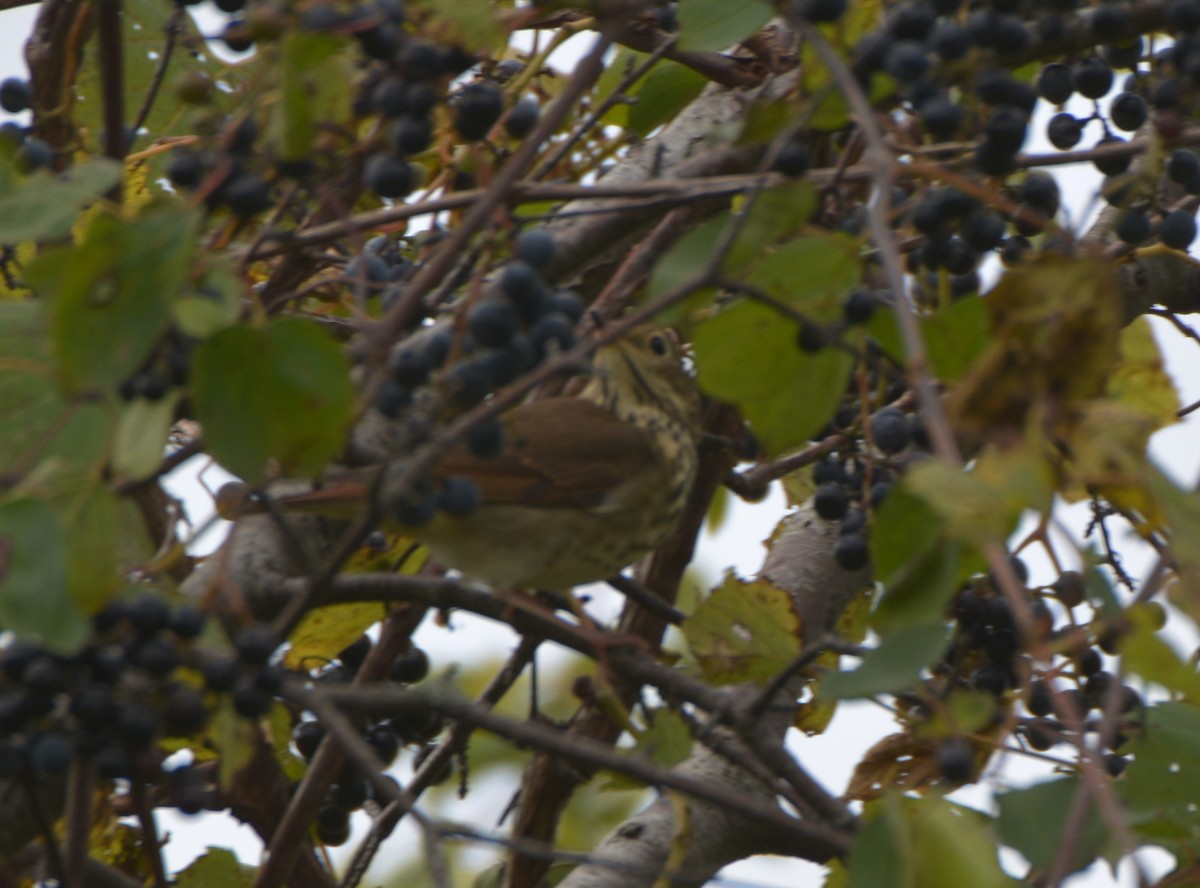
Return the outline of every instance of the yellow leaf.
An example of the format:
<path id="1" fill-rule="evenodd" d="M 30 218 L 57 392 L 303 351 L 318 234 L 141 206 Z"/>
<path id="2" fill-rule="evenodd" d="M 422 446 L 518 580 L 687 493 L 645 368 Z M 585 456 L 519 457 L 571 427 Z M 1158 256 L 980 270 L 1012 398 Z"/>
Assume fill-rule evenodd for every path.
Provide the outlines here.
<path id="1" fill-rule="evenodd" d="M 1145 317 L 1139 317 L 1122 331 L 1119 338 L 1119 360 L 1109 380 L 1108 395 L 1134 412 L 1154 421 L 1153 431 L 1178 423 L 1179 398 L 1171 378 L 1165 371 L 1162 356 L 1149 323 Z"/>

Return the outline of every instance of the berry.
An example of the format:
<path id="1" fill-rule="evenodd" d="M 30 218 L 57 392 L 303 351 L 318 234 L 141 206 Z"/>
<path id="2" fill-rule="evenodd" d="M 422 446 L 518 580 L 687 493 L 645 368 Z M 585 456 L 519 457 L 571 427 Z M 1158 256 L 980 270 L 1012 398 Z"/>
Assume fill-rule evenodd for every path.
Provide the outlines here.
<path id="1" fill-rule="evenodd" d="M 397 522 L 412 527 L 419 527 L 429 523 L 436 515 L 438 504 L 437 494 L 426 478 L 425 483 L 415 483 L 410 490 L 396 492 L 388 499 L 386 506 Z"/>
<path id="2" fill-rule="evenodd" d="M 993 48 L 1001 55 L 1010 56 L 1021 55 L 1028 47 L 1031 40 L 1030 33 L 1024 22 L 1016 16 L 1005 15 L 997 18 L 991 40 Z"/>
<path id="3" fill-rule="evenodd" d="M 1026 707 L 1032 715 L 1039 717 L 1049 716 L 1053 711 L 1052 689 L 1046 681 L 1035 681 L 1030 684 L 1026 702 Z"/>
<path id="4" fill-rule="evenodd" d="M 361 666 L 372 646 L 372 641 L 368 635 L 362 634 L 336 654 L 336 659 L 352 673 L 356 673 Z"/>
<path id="5" fill-rule="evenodd" d="M 1092 99 L 1100 99 L 1108 93 L 1112 86 L 1114 77 L 1112 67 L 1105 59 L 1094 56 L 1078 61 L 1072 71 L 1072 76 L 1075 87 L 1084 97 Z"/>
<path id="6" fill-rule="evenodd" d="M 179 655 L 173 643 L 167 638 L 161 635 L 147 639 L 132 651 L 132 660 L 137 667 L 155 676 L 166 676 L 178 665 L 180 660 Z"/>
<path id="7" fill-rule="evenodd" d="M 936 21 L 936 14 L 932 7 L 920 2 L 910 3 L 896 7 L 888 24 L 888 30 L 897 38 L 901 40 L 922 40 L 929 34 Z"/>
<path id="8" fill-rule="evenodd" d="M 1109 116 L 1115 126 L 1122 130 L 1129 132 L 1135 131 L 1145 123 L 1148 117 L 1148 107 L 1145 101 L 1141 96 L 1131 92 L 1122 92 L 1115 97 L 1109 107 Z"/>
<path id="9" fill-rule="evenodd" d="M 955 61 L 965 56 L 969 48 L 970 42 L 967 30 L 959 24 L 950 20 L 943 20 L 938 22 L 929 40 L 930 45 L 940 58 L 944 61 Z"/>
<path id="10" fill-rule="evenodd" d="M 139 703 L 128 703 L 119 707 L 116 722 L 117 732 L 124 741 L 135 746 L 141 746 L 147 744 L 153 740 L 158 730 L 159 722 L 158 716 L 149 706 Z"/>
<path id="11" fill-rule="evenodd" d="M 465 442 L 472 454 L 481 458 L 488 458 L 497 456 L 502 451 L 504 443 L 504 435 L 503 426 L 497 418 L 492 417 L 474 424 L 467 432 L 464 437 Z"/>
<path id="12" fill-rule="evenodd" d="M 348 813 L 361 809 L 370 797 L 370 784 L 365 778 L 356 777 L 342 781 L 341 780 L 331 788 L 328 800 L 330 804 Z"/>
<path id="13" fill-rule="evenodd" d="M 1054 595 L 1065 607 L 1072 608 L 1077 606 L 1085 600 L 1086 587 L 1083 575 L 1077 571 L 1071 570 L 1065 570 L 1050 587 Z"/>
<path id="14" fill-rule="evenodd" d="M 238 674 L 238 662 L 235 658 L 225 655 L 220 655 L 209 660 L 203 664 L 202 672 L 206 688 L 215 692 L 225 692 L 232 688 Z"/>
<path id="15" fill-rule="evenodd" d="M 825 332 L 819 325 L 808 322 L 802 322 L 799 326 L 797 334 L 797 344 L 801 351 L 808 353 L 816 353 L 825 347 L 827 340 Z"/>
<path id="16" fill-rule="evenodd" d="M 199 155 L 190 148 L 184 147 L 175 149 L 172 153 L 166 169 L 166 175 L 173 184 L 181 188 L 190 189 L 196 187 L 201 180 L 203 173 L 203 168 Z"/>
<path id="17" fill-rule="evenodd" d="M 938 96 L 922 104 L 919 111 L 922 123 L 929 134 L 934 138 L 941 141 L 950 140 L 957 134 L 961 126 L 964 114 L 961 108 L 945 96 Z"/>
<path id="18" fill-rule="evenodd" d="M 390 677 L 392 681 L 408 684 L 420 682 L 428 675 L 430 664 L 428 656 L 424 650 L 414 646 L 398 657 L 392 667 Z"/>
<path id="19" fill-rule="evenodd" d="M 885 63 L 885 70 L 900 83 L 911 84 L 921 80 L 929 70 L 930 63 L 925 53 L 923 45 L 913 40 L 901 40 L 893 44 L 887 55 Z"/>
<path id="20" fill-rule="evenodd" d="M 523 138 L 533 130 L 540 116 L 540 108 L 536 99 L 531 96 L 526 96 L 517 101 L 508 113 L 504 120 L 504 126 L 509 135 L 518 139 Z"/>
<path id="21" fill-rule="evenodd" d="M 518 331 L 519 320 L 515 306 L 509 300 L 495 299 L 481 302 L 473 308 L 468 316 L 467 325 L 469 331 L 475 338 L 478 344 L 485 347 L 501 348 L 507 345 Z"/>
<path id="22" fill-rule="evenodd" d="M 249 51 L 253 46 L 253 41 L 243 19 L 237 18 L 229 21 L 222 33 L 220 38 L 231 52 L 240 53 Z"/>
<path id="23" fill-rule="evenodd" d="M 1027 130 L 1027 117 L 1021 110 L 1012 106 L 1002 106 L 993 110 L 984 127 L 984 134 L 989 145 L 996 151 L 1012 154 L 1019 150 L 1025 139 Z"/>
<path id="24" fill-rule="evenodd" d="M 909 445 L 911 438 L 907 418 L 903 412 L 895 408 L 884 408 L 877 412 L 871 419 L 871 430 L 876 445 L 886 454 L 894 454 L 903 450 Z"/>
<path id="25" fill-rule="evenodd" d="M 460 92 L 455 103 L 453 120 L 455 128 L 464 139 L 473 140 L 484 138 L 503 112 L 503 95 L 497 87 L 484 83 L 470 85 Z"/>
<path id="26" fill-rule="evenodd" d="M 176 637 L 182 640 L 189 640 L 197 638 L 203 630 L 206 620 L 206 614 L 196 607 L 185 605 L 178 608 L 169 615 L 167 627 Z"/>
<path id="27" fill-rule="evenodd" d="M 364 167 L 364 181 L 367 187 L 383 198 L 397 199 L 409 195 L 415 186 L 416 180 L 408 161 L 389 152 L 381 152 L 372 155 L 367 161 Z"/>
<path id="28" fill-rule="evenodd" d="M 1050 103 L 1060 105 L 1066 102 L 1074 92 L 1074 84 L 1071 70 L 1067 65 L 1055 62 L 1044 66 L 1039 73 L 1036 82 L 1037 92 Z"/>
<path id="29" fill-rule="evenodd" d="M 412 394 L 408 389 L 389 378 L 381 384 L 374 401 L 373 406 L 381 415 L 390 419 L 397 419 L 412 402 Z"/>
<path id="30" fill-rule="evenodd" d="M 1125 29 L 1129 23 L 1129 14 L 1127 9 L 1114 3 L 1105 3 L 1095 8 L 1090 21 L 1092 34 L 1100 41 L 1109 41 L 1121 38 Z"/>
<path id="31" fill-rule="evenodd" d="M 428 116 L 416 116 L 409 114 L 404 114 L 396 122 L 391 129 L 390 134 L 391 142 L 398 153 L 405 154 L 417 154 L 427 149 L 431 145 L 433 134 L 432 125 Z"/>
<path id="32" fill-rule="evenodd" d="M 1110 44 L 1103 47 L 1103 55 L 1114 68 L 1136 71 L 1144 50 L 1144 44 L 1140 36 L 1130 42 Z"/>
<path id="33" fill-rule="evenodd" d="M 128 619 L 137 633 L 144 636 L 150 636 L 166 628 L 170 617 L 170 610 L 167 604 L 160 598 L 149 595 L 144 595 L 136 599 L 129 604 L 127 612 Z"/>
<path id="34" fill-rule="evenodd" d="M 549 265 L 555 259 L 556 245 L 553 237 L 545 228 L 533 228 L 523 231 L 517 238 L 514 249 L 515 258 L 532 268 L 539 270 Z"/>
<path id="35" fill-rule="evenodd" d="M 775 157 L 772 167 L 773 170 L 789 177 L 798 177 L 803 175 L 811 168 L 812 162 L 811 150 L 805 142 L 798 138 L 794 137 L 781 146 Z"/>
<path id="36" fill-rule="evenodd" d="M 530 332 L 530 336 L 535 353 L 540 358 L 554 352 L 562 352 L 572 347 L 576 341 L 572 322 L 565 316 L 552 312 L 540 316 Z"/>
<path id="37" fill-rule="evenodd" d="M 1200 156 L 1194 151 L 1184 148 L 1174 149 L 1168 157 L 1165 166 L 1165 172 L 1170 179 L 1179 184 L 1186 185 L 1200 176 Z"/>
<path id="38" fill-rule="evenodd" d="M 819 486 L 828 483 L 834 483 L 841 485 L 846 484 L 846 473 L 840 463 L 833 457 L 827 457 L 814 465 L 812 475 L 814 483 Z"/>
<path id="39" fill-rule="evenodd" d="M 844 13 L 848 4 L 848 0 L 801 0 L 797 5 L 797 11 L 800 17 L 811 23 L 826 23 L 838 20 Z"/>
<path id="40" fill-rule="evenodd" d="M 27 174 L 39 169 L 49 167 L 53 160 L 53 152 L 49 145 L 40 139 L 30 137 L 26 139 L 16 153 L 13 159 L 14 167 L 22 174 Z"/>
<path id="41" fill-rule="evenodd" d="M 1115 228 L 1116 235 L 1122 242 L 1132 245 L 1138 245 L 1149 239 L 1153 232 L 1153 227 L 1148 214 L 1142 207 L 1130 207 L 1122 212 Z"/>
<path id="42" fill-rule="evenodd" d="M 1197 227 L 1194 211 L 1185 210 L 1174 210 L 1165 215 L 1159 224 L 1157 232 L 1160 241 L 1167 247 L 1178 250 L 1186 250 L 1196 237 Z"/>
<path id="43" fill-rule="evenodd" d="M 1196 0 L 1175 0 L 1168 9 L 1168 21 L 1173 31 L 1187 33 L 1200 30 L 1200 2 Z"/>
<path id="44" fill-rule="evenodd" d="M 315 832 L 319 841 L 326 845 L 337 846 L 344 844 L 350 838 L 350 830 L 349 813 L 332 804 L 326 804 L 318 810 L 315 820 Z"/>
<path id="45" fill-rule="evenodd" d="M 578 323 L 582 318 L 586 310 L 586 304 L 578 294 L 569 290 L 563 290 L 552 293 L 548 298 L 546 304 L 547 311 L 561 314 L 574 324 Z"/>
<path id="46" fill-rule="evenodd" d="M 848 323 L 861 325 L 868 323 L 874 313 L 877 304 L 874 297 L 870 291 L 862 288 L 852 291 L 843 304 L 843 314 Z"/>
<path id="47" fill-rule="evenodd" d="M 46 733 L 38 736 L 34 742 L 30 756 L 31 764 L 35 770 L 49 774 L 64 774 L 69 767 L 75 755 L 69 740 L 63 735 L 58 733 Z"/>
<path id="48" fill-rule="evenodd" d="M 29 82 L 25 79 L 14 77 L 9 77 L 0 82 L 0 108 L 10 113 L 19 113 L 29 108 L 31 103 L 31 92 Z"/>
<path id="49" fill-rule="evenodd" d="M 1069 113 L 1062 112 L 1052 117 L 1047 126 L 1047 138 L 1054 147 L 1060 150 L 1068 150 L 1077 146 L 1081 139 L 1084 122 L 1077 119 Z"/>
<path id="50" fill-rule="evenodd" d="M 1119 175 L 1127 171 L 1133 159 L 1129 154 L 1095 158 L 1094 165 L 1099 171 L 1107 176 Z M 1096 147 L 1098 148 L 1108 145 L 1124 144 L 1126 140 L 1116 136 L 1106 136 L 1098 141 Z"/>
<path id="51" fill-rule="evenodd" d="M 240 217 L 250 217 L 266 210 L 271 206 L 269 186 L 260 176 L 252 173 L 239 173 L 224 188 L 223 197 L 231 212 Z"/>
<path id="52" fill-rule="evenodd" d="M 866 538 L 860 533 L 848 533 L 840 536 L 834 550 L 835 561 L 845 570 L 851 571 L 858 570 L 866 567 L 870 561 L 869 548 Z"/>
<path id="53" fill-rule="evenodd" d="M 251 666 L 260 666 L 267 663 L 278 646 L 278 640 L 273 630 L 265 624 L 247 626 L 237 633 L 234 644 L 239 660 L 244 664 Z"/>
<path id="54" fill-rule="evenodd" d="M 389 720 L 388 725 L 403 743 L 411 743 L 424 742 L 436 736 L 443 729 L 443 722 L 437 714 L 431 710 L 424 709 L 410 712 L 403 716 L 396 717 Z"/>
<path id="55" fill-rule="evenodd" d="M 1038 751 L 1045 751 L 1053 747 L 1057 741 L 1057 723 L 1047 719 L 1040 719 L 1036 722 L 1024 725 L 1023 730 L 1024 735 L 1031 748 Z"/>
<path id="56" fill-rule="evenodd" d="M 828 482 L 819 485 L 814 495 L 813 502 L 815 511 L 823 518 L 831 521 L 840 520 L 846 513 L 849 507 L 849 500 L 845 489 L 842 485 L 835 482 Z"/>
<path id="57" fill-rule="evenodd" d="M 313 720 L 299 722 L 293 730 L 292 735 L 292 740 L 302 758 L 310 761 L 315 754 L 320 743 L 325 737 L 325 729 L 320 722 Z"/>
<path id="58" fill-rule="evenodd" d="M 391 765 L 399 751 L 399 739 L 389 725 L 381 723 L 370 726 L 366 733 L 366 739 L 373 749 L 376 755 L 385 766 Z"/>
<path id="59" fill-rule="evenodd" d="M 415 81 L 432 81 L 438 79 L 445 71 L 442 55 L 437 46 L 426 41 L 408 40 L 396 55 L 395 64 L 405 78 Z"/>
<path id="60" fill-rule="evenodd" d="M 1029 174 L 1021 188 L 1021 196 L 1024 201 L 1046 217 L 1051 218 L 1057 213 L 1059 207 L 1061 195 L 1057 181 L 1051 176 L 1045 173 L 1035 172 Z"/>
<path id="61" fill-rule="evenodd" d="M 164 698 L 163 707 L 164 731 L 169 736 L 188 736 L 202 729 L 208 720 L 208 713 L 201 693 L 193 688 L 181 685 L 173 690 Z"/>
<path id="62" fill-rule="evenodd" d="M 1004 239 L 1005 225 L 1004 221 L 998 214 L 985 210 L 981 210 L 974 213 L 966 219 L 960 228 L 960 235 L 965 242 L 978 252 L 987 252 L 999 246 Z"/>
<path id="63" fill-rule="evenodd" d="M 263 716 L 270 710 L 273 700 L 272 696 L 257 686 L 252 676 L 248 675 L 238 676 L 234 684 L 231 697 L 235 712 L 245 718 L 258 718 Z"/>
<path id="64" fill-rule="evenodd" d="M 539 276 L 533 266 L 526 262 L 518 260 L 508 264 L 501 274 L 499 284 L 501 290 L 510 298 L 519 304 L 534 298 L 539 294 L 541 283 Z"/>
<path id="65" fill-rule="evenodd" d="M 439 503 L 440 508 L 449 515 L 456 517 L 466 517 L 477 511 L 481 503 L 481 494 L 476 484 L 466 477 L 450 477 L 445 480 L 440 494 Z"/>
<path id="66" fill-rule="evenodd" d="M 939 771 L 942 777 L 950 783 L 962 783 L 970 779 L 974 766 L 974 758 L 972 748 L 966 740 L 956 737 L 948 737 L 939 744 L 936 755 L 936 759 Z"/>
<path id="67" fill-rule="evenodd" d="M 998 697 L 1002 695 L 1009 687 L 1009 681 L 1007 673 L 1003 667 L 993 662 L 986 662 L 980 666 L 972 673 L 970 681 L 974 687 Z"/>

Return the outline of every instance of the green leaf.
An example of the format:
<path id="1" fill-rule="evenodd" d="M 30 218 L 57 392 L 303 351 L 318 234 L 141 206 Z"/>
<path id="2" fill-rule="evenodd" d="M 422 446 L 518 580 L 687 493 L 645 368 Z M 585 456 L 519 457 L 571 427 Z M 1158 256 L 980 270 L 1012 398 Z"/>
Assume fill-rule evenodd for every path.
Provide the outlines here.
<path id="1" fill-rule="evenodd" d="M 61 174 L 39 171 L 21 183 L 17 189 L 0 200 L 0 243 L 12 245 L 24 241 L 56 240 L 68 236 L 83 207 L 121 180 L 122 171 L 120 163 L 107 158 L 93 158 Z"/>
<path id="2" fill-rule="evenodd" d="M 665 769 L 671 768 L 687 759 L 691 751 L 693 741 L 687 724 L 679 714 L 667 709 L 656 709 L 647 714 L 651 721 L 647 728 L 638 735 L 636 745 L 631 754 L 635 757 L 647 760 Z M 646 785 L 630 775 L 614 772 L 603 788 L 607 790 L 640 789 Z"/>
<path id="3" fill-rule="evenodd" d="M 798 619 L 786 593 L 764 581 L 744 582 L 729 574 L 724 580 L 683 624 L 682 630 L 690 651 L 708 680 L 723 683 L 766 680 L 777 674 L 800 654 L 800 629 Z"/>
<path id="4" fill-rule="evenodd" d="M 893 488 L 876 514 L 870 533 L 871 558 L 876 578 L 888 587 L 898 581 L 898 572 L 908 569 L 913 562 L 938 545 L 943 526 L 942 518 L 922 499 L 910 492 L 902 481 Z"/>
<path id="5" fill-rule="evenodd" d="M 991 322 L 984 300 L 968 298 L 956 301 L 928 316 L 920 318 L 920 325 L 933 373 L 940 381 L 953 382 L 961 378 L 980 356 L 989 340 Z M 895 315 L 891 312 L 877 312 L 867 328 L 882 346 L 885 353 L 904 365 L 906 352 Z"/>
<path id="6" fill-rule="evenodd" d="M 776 298 L 821 320 L 840 319 L 842 299 L 861 281 L 862 267 L 858 242 L 843 234 L 814 233 L 785 244 L 757 264 L 748 279 Z"/>
<path id="7" fill-rule="evenodd" d="M 86 638 L 91 630 L 89 622 L 68 593 L 68 542 L 61 518 L 49 504 L 41 500 L 21 497 L 0 504 L 0 626 L 21 636 L 37 636 L 48 648 L 65 653 L 75 650 Z"/>
<path id="8" fill-rule="evenodd" d="M 1129 818 L 1136 832 L 1148 840 L 1186 859 L 1193 859 L 1196 845 L 1200 840 L 1200 816 L 1196 804 L 1196 788 L 1200 783 L 1200 747 L 1195 740 L 1200 734 L 1200 707 L 1184 702 L 1169 702 L 1150 707 L 1145 714 L 1145 729 L 1126 751 L 1133 752 L 1133 760 L 1114 787 L 1127 808 Z"/>
<path id="9" fill-rule="evenodd" d="M 1120 653 L 1125 667 L 1148 680 L 1180 694 L 1191 703 L 1200 705 L 1200 676 L 1194 667 L 1183 662 L 1169 644 L 1157 635 L 1149 613 L 1145 609 L 1136 607 L 1128 609 L 1127 614 L 1133 625 L 1133 631 L 1121 638 Z"/>
<path id="10" fill-rule="evenodd" d="M 797 325 L 762 303 L 742 301 L 698 325 L 693 339 L 699 381 L 703 390 L 716 399 L 737 405 L 746 416 L 767 453 L 773 455 L 806 442 L 823 427 L 840 404 L 853 367 L 853 357 L 840 349 L 828 348 L 814 354 L 804 353 L 797 347 Z"/>
<path id="11" fill-rule="evenodd" d="M 122 74 L 126 120 L 133 121 L 158 75 L 166 40 L 164 26 L 171 10 L 156 0 L 123 0 L 121 7 Z M 187 71 L 204 70 L 212 79 L 236 82 L 240 78 L 238 66 L 226 66 L 206 51 L 204 39 L 190 15 L 174 17 L 177 36 L 177 47 L 171 58 L 165 82 L 144 123 L 153 138 L 189 133 L 189 107 L 172 96 L 172 84 Z M 89 148 L 98 150 L 101 144 L 103 101 L 97 40 L 89 40 L 84 43 L 83 61 L 77 67 L 79 74 L 73 84 L 76 98 L 72 111 L 72 119 L 82 130 Z M 224 90 L 213 90 L 214 100 L 219 108 L 227 102 Z"/>
<path id="12" fill-rule="evenodd" d="M 720 51 L 730 48 L 763 27 L 774 13 L 772 7 L 761 0 L 743 0 L 731 3 L 726 0 L 683 0 L 678 9 L 679 29 L 678 48 L 687 51 Z"/>
<path id="13" fill-rule="evenodd" d="M 999 795 L 998 831 L 1002 842 L 1020 852 L 1035 869 L 1046 871 L 1055 861 L 1064 838 L 1064 830 L 1078 793 L 1085 790 L 1076 776 L 1070 776 Z M 1093 862 L 1105 843 L 1106 833 L 1094 804 L 1089 803 L 1082 830 L 1076 842 L 1067 875 L 1085 868 Z"/>
<path id="14" fill-rule="evenodd" d="M 234 324 L 240 316 L 243 293 L 243 282 L 234 269 L 225 263 L 217 262 L 210 267 L 192 291 L 178 298 L 172 306 L 173 318 L 182 333 L 197 339 L 203 339 L 220 329 Z"/>
<path id="15" fill-rule="evenodd" d="M 50 301 L 51 335 L 62 385 L 68 393 L 112 389 L 136 370 L 169 320 L 169 302 L 182 285 L 189 267 L 199 215 L 175 205 L 162 205 L 148 209 L 129 223 L 108 215 L 94 216 L 78 246 L 43 254 L 26 272 L 34 290 Z"/>
<path id="16" fill-rule="evenodd" d="M 353 415 L 355 393 L 349 377 L 349 366 L 343 350 L 316 325 L 298 318 L 282 318 L 264 327 L 235 326 L 220 331 L 201 343 L 194 355 L 192 371 L 193 402 L 213 456 L 233 473 L 252 481 L 264 479 L 268 460 L 277 460 L 285 474 L 313 475 L 340 451 Z"/>
<path id="17" fill-rule="evenodd" d="M 687 66 L 665 60 L 657 62 L 627 93 L 635 101 L 628 107 L 627 126 L 644 139 L 655 129 L 672 118 L 699 95 L 708 82 L 705 77 Z"/>
<path id="18" fill-rule="evenodd" d="M 408 5 L 420 9 L 421 32 L 423 36 L 440 43 L 457 43 L 470 50 L 491 48 L 503 43 L 506 34 L 497 19 L 497 6 L 490 0 L 416 0 Z"/>
<path id="19" fill-rule="evenodd" d="M 112 459 L 112 469 L 118 475 L 131 480 L 139 480 L 150 477 L 162 461 L 169 431 L 174 421 L 175 411 L 182 394 L 176 390 L 166 396 L 153 401 L 145 398 L 136 398 L 125 404 L 118 419 Z"/>
<path id="20" fill-rule="evenodd" d="M 205 852 L 177 874 L 174 884 L 179 888 L 251 888 L 257 869 L 241 863 L 233 852 L 224 848 L 209 846 Z"/>
<path id="21" fill-rule="evenodd" d="M 808 181 L 801 180 L 786 183 L 764 191 L 757 195 L 739 229 L 724 266 L 725 275 L 738 276 L 764 255 L 764 248 L 796 232 L 809 220 L 816 208 L 818 197 L 815 187 Z M 796 242 L 802 251 L 810 241 L 809 237 Z M 796 245 L 790 244 L 780 249 L 790 252 L 796 249 Z M 851 259 L 854 269 L 855 280 L 858 274 L 856 260 Z"/>
<path id="22" fill-rule="evenodd" d="M 110 601 L 119 585 L 118 536 L 129 528 L 120 519 L 118 499 L 99 481 L 91 480 L 68 507 L 65 530 L 68 550 L 67 588 L 74 605 L 85 614 L 92 615 Z"/>
<path id="23" fill-rule="evenodd" d="M 856 838 L 849 857 L 850 877 L 847 888 L 921 888 L 1008 888 L 1019 883 L 1002 873 L 997 856 L 997 842 L 990 828 L 991 819 L 980 813 L 935 796 L 916 799 L 890 794 L 877 802 L 866 805 L 867 824 Z"/>
<path id="24" fill-rule="evenodd" d="M 839 699 L 869 697 L 878 694 L 896 692 L 912 686 L 919 678 L 924 670 L 941 656 L 951 636 L 951 629 L 941 621 L 900 629 L 885 637 L 876 648 L 864 657 L 859 668 L 849 672 L 836 672 L 825 676 L 820 683 L 821 696 Z"/>
<path id="25" fill-rule="evenodd" d="M 727 217 L 716 217 L 693 228 L 671 246 L 655 265 L 647 286 L 647 298 L 653 300 L 693 280 L 711 257 L 722 232 L 727 224 Z"/>
<path id="26" fill-rule="evenodd" d="M 275 106 L 271 124 L 271 134 L 278 147 L 278 156 L 285 161 L 303 160 L 309 156 L 319 121 L 335 121 L 344 117 L 351 104 L 349 61 L 337 51 L 347 43 L 343 38 L 328 34 L 291 30 L 284 38 L 279 69 L 281 100 Z"/>
<path id="27" fill-rule="evenodd" d="M 941 544 L 915 558 L 902 570 L 894 574 L 870 620 L 871 626 L 881 633 L 894 631 L 902 627 L 924 624 L 942 617 L 955 592 L 967 578 L 983 569 L 985 561 L 978 549 L 954 540 L 944 540 Z"/>

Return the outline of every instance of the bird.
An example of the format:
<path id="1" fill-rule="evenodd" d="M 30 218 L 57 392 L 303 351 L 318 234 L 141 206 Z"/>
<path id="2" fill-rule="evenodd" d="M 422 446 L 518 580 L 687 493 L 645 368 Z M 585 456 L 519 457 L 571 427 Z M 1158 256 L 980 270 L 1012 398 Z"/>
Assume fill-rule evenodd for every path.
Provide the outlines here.
<path id="1" fill-rule="evenodd" d="M 373 488 L 378 491 L 387 527 L 423 542 L 439 564 L 489 586 L 559 589 L 608 579 L 661 544 L 676 526 L 697 473 L 701 395 L 684 365 L 681 342 L 673 332 L 643 325 L 596 350 L 591 373 L 578 393 L 525 402 L 502 415 L 503 445 L 497 456 L 479 456 L 458 442 L 434 463 L 430 480 L 415 493 L 403 463 L 394 464 L 376 485 L 362 472 L 328 478 L 321 488 L 273 500 L 283 509 L 345 516 L 347 505 L 363 508 Z M 471 509 L 432 509 L 414 521 L 413 499 L 432 495 L 467 479 L 479 494 Z"/>

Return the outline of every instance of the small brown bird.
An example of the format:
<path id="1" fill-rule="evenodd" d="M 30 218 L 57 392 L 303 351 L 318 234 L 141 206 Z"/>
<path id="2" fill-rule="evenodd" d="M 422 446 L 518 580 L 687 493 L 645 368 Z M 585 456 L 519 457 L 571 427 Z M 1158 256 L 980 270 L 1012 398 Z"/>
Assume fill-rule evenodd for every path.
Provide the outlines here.
<path id="1" fill-rule="evenodd" d="M 520 405 L 503 416 L 504 446 L 498 457 L 480 458 L 459 443 L 434 465 L 434 479 L 467 478 L 481 494 L 478 509 L 460 517 L 440 510 L 432 520 L 420 526 L 391 525 L 425 543 L 438 563 L 461 571 L 466 577 L 498 586 L 558 588 L 609 578 L 662 543 L 675 526 L 696 476 L 700 393 L 682 365 L 679 340 L 669 331 L 641 327 L 596 351 L 593 372 L 577 395 L 548 398 Z M 365 501 L 369 488 L 361 476 L 356 480 L 335 480 L 318 491 L 279 499 L 282 508 L 331 513 Z M 403 494 L 385 480 L 381 488 L 384 505 Z"/>

